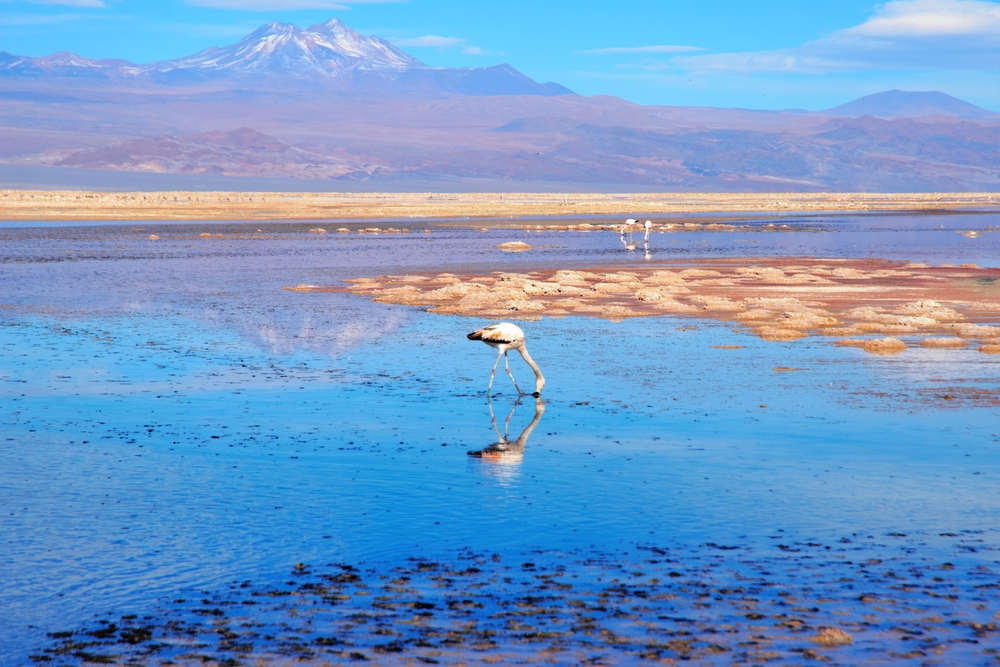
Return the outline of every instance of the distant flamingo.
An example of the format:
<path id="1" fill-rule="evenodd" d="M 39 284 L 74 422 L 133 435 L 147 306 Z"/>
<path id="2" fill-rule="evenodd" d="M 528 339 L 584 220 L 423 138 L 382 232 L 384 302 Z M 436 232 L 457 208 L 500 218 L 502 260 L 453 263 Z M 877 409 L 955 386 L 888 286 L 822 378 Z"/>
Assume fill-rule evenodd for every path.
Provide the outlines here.
<path id="1" fill-rule="evenodd" d="M 538 366 L 528 353 L 526 349 L 524 332 L 517 326 L 508 322 L 504 322 L 487 326 L 467 335 L 469 340 L 479 340 L 498 350 L 498 355 L 492 371 L 487 394 L 489 396 L 495 376 L 495 371 L 501 356 L 504 357 L 506 370 L 519 394 L 524 394 L 518 386 L 510 370 L 507 358 L 507 352 L 512 349 L 518 351 L 524 360 L 534 371 L 536 379 L 534 396 L 538 397 L 545 383 L 544 378 Z"/>
<path id="2" fill-rule="evenodd" d="M 648 243 L 651 229 L 652 225 L 651 220 L 646 220 L 644 225 L 645 229 L 645 233 L 644 242 Z"/>
<path id="3" fill-rule="evenodd" d="M 638 223 L 636 219 L 629 218 L 625 222 L 620 231 L 620 238 L 626 251 L 634 251 L 636 248 L 632 238 L 632 225 Z M 626 233 L 628 237 L 626 240 Z"/>

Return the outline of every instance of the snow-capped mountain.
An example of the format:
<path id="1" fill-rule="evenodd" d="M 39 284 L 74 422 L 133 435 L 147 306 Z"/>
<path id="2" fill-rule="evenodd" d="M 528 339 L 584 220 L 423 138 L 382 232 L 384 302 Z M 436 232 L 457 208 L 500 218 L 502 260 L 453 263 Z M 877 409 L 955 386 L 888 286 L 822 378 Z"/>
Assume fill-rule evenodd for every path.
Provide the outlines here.
<path id="1" fill-rule="evenodd" d="M 103 79 L 113 80 L 117 85 L 127 85 L 129 81 L 164 85 L 189 85 L 208 82 L 241 86 L 250 82 L 256 87 L 275 85 L 283 87 L 303 82 L 346 91 L 354 90 L 460 94 L 465 95 L 559 95 L 573 92 L 555 83 L 540 84 L 507 65 L 479 68 L 431 68 L 380 38 L 362 35 L 333 19 L 306 29 L 279 22 L 268 23 L 235 44 L 225 47 L 214 47 L 185 58 L 139 65 L 120 60 L 92 60 L 69 53 L 59 53 L 39 58 L 22 57 L 0 51 L 0 77 Z"/>
<path id="2" fill-rule="evenodd" d="M 214 47 L 192 56 L 176 60 L 154 63 L 141 68 L 141 72 L 159 73 L 184 72 L 219 75 L 284 74 L 299 77 L 334 77 L 351 70 L 364 70 L 388 72 L 401 72 L 426 65 L 377 37 L 366 37 L 345 26 L 335 18 L 326 23 L 302 29 L 294 25 L 276 22 L 266 24 L 236 44 L 222 48 Z"/>
<path id="3" fill-rule="evenodd" d="M 12 55 L 6 52 L 0 52 L 0 76 L 20 76 L 36 78 L 53 77 L 104 77 L 134 74 L 137 67 L 126 61 L 118 60 L 92 60 L 67 52 L 61 52 L 38 58 Z"/>

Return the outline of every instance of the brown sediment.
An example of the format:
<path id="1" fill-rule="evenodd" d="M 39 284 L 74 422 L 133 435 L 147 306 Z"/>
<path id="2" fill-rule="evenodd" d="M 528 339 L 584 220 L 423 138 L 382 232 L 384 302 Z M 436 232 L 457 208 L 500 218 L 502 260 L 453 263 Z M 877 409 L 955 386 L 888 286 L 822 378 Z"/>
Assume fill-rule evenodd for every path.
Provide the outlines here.
<path id="1" fill-rule="evenodd" d="M 502 218 L 536 216 L 637 215 L 660 215 L 706 213 L 858 211 L 921 211 L 994 208 L 1000 206 L 1000 195 L 993 193 L 644 193 L 619 194 L 591 193 L 343 193 L 241 192 L 113 192 L 0 190 L 0 220 L 286 220 L 428 218 Z M 969 230 L 966 234 L 979 235 L 984 230 Z M 702 228 L 712 230 L 712 222 Z M 681 232 L 686 223 L 678 223 Z"/>
<path id="2" fill-rule="evenodd" d="M 822 628 L 816 635 L 811 638 L 811 642 L 826 646 L 836 646 L 853 644 L 853 637 L 845 631 L 838 628 Z"/>
<path id="3" fill-rule="evenodd" d="M 505 252 L 523 252 L 532 248 L 529 244 L 519 241 L 502 243 L 496 246 L 499 249 Z"/>
<path id="4" fill-rule="evenodd" d="M 901 353 L 906 350 L 906 345 L 903 341 L 890 337 L 885 338 L 865 340 L 862 347 L 866 352 L 887 356 L 893 356 Z"/>
<path id="5" fill-rule="evenodd" d="M 963 348 L 968 346 L 968 341 L 957 337 L 932 337 L 930 338 L 926 338 L 921 341 L 921 346 L 932 348 Z"/>
<path id="6" fill-rule="evenodd" d="M 771 258 L 753 259 L 739 258 L 660 263 L 620 270 L 591 268 L 576 270 L 538 270 L 525 273 L 452 274 L 391 276 L 353 280 L 349 287 L 322 287 L 303 285 L 287 288 L 296 291 L 343 291 L 371 296 L 374 301 L 424 307 L 437 313 L 508 319 L 536 319 L 541 316 L 583 315 L 615 319 L 673 314 L 734 322 L 768 341 L 790 341 L 812 336 L 836 337 L 838 345 L 855 346 L 875 354 L 898 354 L 907 348 L 902 336 L 929 347 L 960 347 L 977 340 L 981 351 L 992 354 L 1000 342 L 1000 269 L 985 269 L 971 265 L 938 267 L 870 259 Z"/>

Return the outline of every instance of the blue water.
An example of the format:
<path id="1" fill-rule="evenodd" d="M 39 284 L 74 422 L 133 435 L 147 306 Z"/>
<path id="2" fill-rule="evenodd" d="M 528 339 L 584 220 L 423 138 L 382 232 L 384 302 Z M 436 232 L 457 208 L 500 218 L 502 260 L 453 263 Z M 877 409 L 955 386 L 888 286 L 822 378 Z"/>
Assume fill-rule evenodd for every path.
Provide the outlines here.
<path id="1" fill-rule="evenodd" d="M 171 240 L 151 253 L 141 234 L 94 227 L 65 230 L 15 230 L 5 239 L 0 337 L 0 573 L 0 661 L 17 665 L 51 631 L 109 610 L 139 613 L 185 589 L 213 589 L 251 573 L 257 582 L 286 577 L 291 562 L 386 561 L 451 554 L 462 547 L 508 553 L 540 549 L 611 549 L 641 543 L 759 543 L 776 534 L 823 540 L 904 532 L 932 543 L 939 532 L 983 531 L 982 559 L 992 561 L 1000 502 L 997 407 L 940 399 L 956 387 L 999 388 L 1000 360 L 973 350 L 910 350 L 896 358 L 876 357 L 816 340 L 771 344 L 722 324 L 665 317 L 612 322 L 571 317 L 524 323 L 532 353 L 545 372 L 544 410 L 520 458 L 498 463 L 466 456 L 497 440 L 484 394 L 494 354 L 463 336 L 484 322 L 371 303 L 353 295 L 284 293 L 279 287 L 303 282 L 329 284 L 354 275 L 491 265 L 516 269 L 534 262 L 575 267 L 644 261 L 613 251 L 616 234 L 538 234 L 555 248 L 511 257 L 491 248 L 516 234 L 442 230 L 426 238 L 308 238 L 290 234 L 265 241 L 222 240 L 208 250 L 191 239 Z M 899 229 L 751 235 L 765 254 L 855 254 L 863 233 L 870 257 L 997 264 L 995 234 L 972 240 L 921 228 L 917 218 Z M 534 398 L 517 403 L 510 382 L 500 374 L 493 406 L 500 428 L 511 407 L 510 435 L 515 439 L 537 413 Z M 693 254 L 740 254 L 739 233 L 664 237 Z M 944 220 L 957 228 L 975 228 L 966 215 Z M 530 372 L 518 359 L 511 364 L 523 386 Z M 906 255 L 933 234 L 943 242 Z"/>

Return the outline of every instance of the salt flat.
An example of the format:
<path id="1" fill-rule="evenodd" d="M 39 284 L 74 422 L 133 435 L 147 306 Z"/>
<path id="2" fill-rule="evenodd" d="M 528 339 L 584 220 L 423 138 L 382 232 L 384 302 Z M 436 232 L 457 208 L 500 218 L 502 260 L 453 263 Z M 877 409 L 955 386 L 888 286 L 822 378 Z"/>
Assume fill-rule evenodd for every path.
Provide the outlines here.
<path id="1" fill-rule="evenodd" d="M 370 193 L 208 192 L 101 192 L 0 190 L 0 219 L 65 221 L 80 220 L 187 220 L 367 220 L 429 218 L 495 218 L 537 216 L 638 215 L 704 213 L 873 211 L 923 211 L 996 209 L 1000 204 L 1000 195 L 993 193 L 648 193 L 619 194 L 581 193 Z"/>

